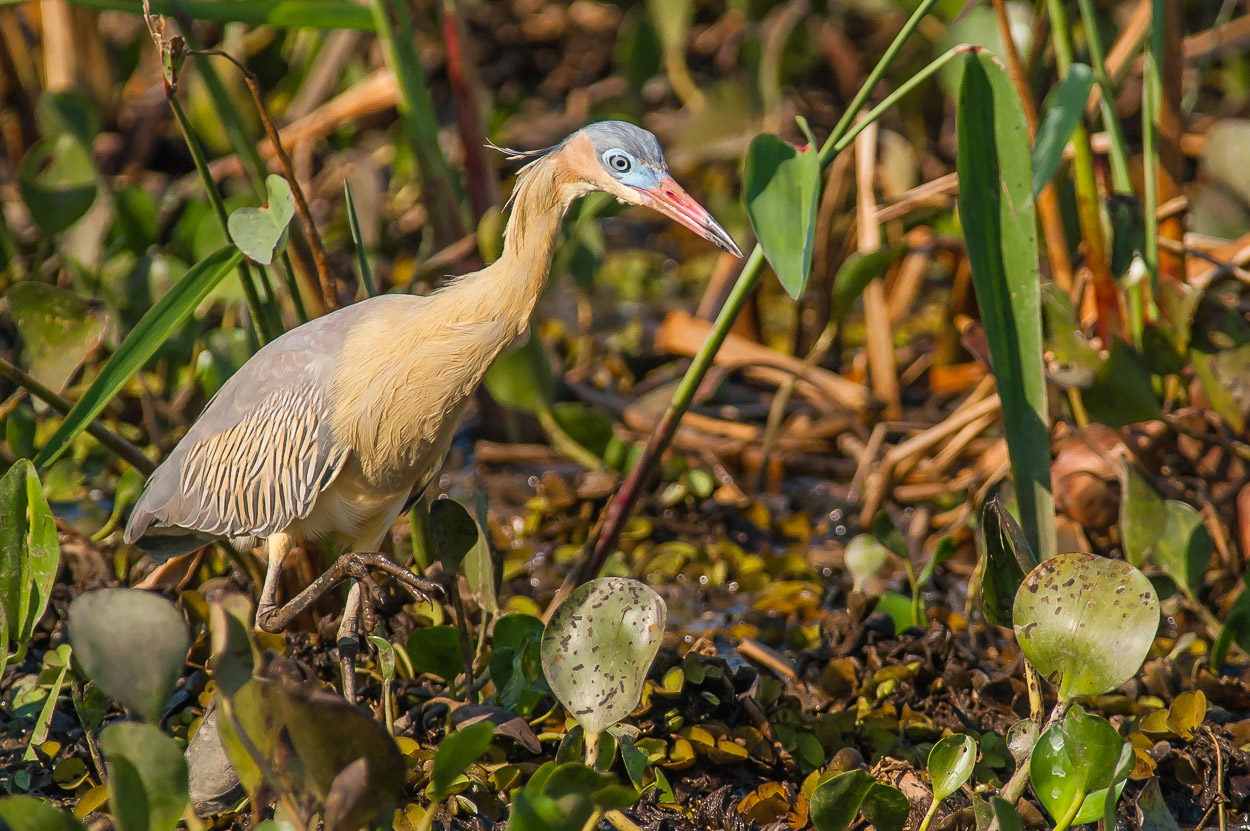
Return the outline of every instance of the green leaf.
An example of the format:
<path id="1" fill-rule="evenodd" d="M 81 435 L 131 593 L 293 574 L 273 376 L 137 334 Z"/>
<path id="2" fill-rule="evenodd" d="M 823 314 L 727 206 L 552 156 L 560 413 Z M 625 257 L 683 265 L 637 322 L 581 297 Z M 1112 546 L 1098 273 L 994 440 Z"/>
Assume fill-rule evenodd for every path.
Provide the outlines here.
<path id="1" fill-rule="evenodd" d="M 867 771 L 857 769 L 838 774 L 817 785 L 810 799 L 810 819 L 817 831 L 846 831 L 854 822 L 869 791 L 877 783 Z"/>
<path id="2" fill-rule="evenodd" d="M 57 392 L 63 390 L 71 377 L 81 364 L 100 344 L 108 318 L 107 313 L 86 303 L 72 292 L 45 283 L 21 282 L 11 287 L 8 294 L 10 313 L 30 357 L 29 372 L 38 381 Z"/>
<path id="3" fill-rule="evenodd" d="M 1244 434 L 1250 405 L 1250 327 L 1237 311 L 1208 296 L 1197 303 L 1193 324 L 1189 355 L 1195 374 L 1208 398 L 1212 409 L 1231 426 L 1237 435 Z"/>
<path id="4" fill-rule="evenodd" d="M 617 577 L 601 577 L 576 588 L 555 611 L 545 629 L 541 644 L 542 667 L 554 694 L 588 734 L 587 741 L 595 741 L 602 732 L 629 714 L 641 699 L 645 678 L 658 650 L 664 631 L 666 612 L 664 601 L 653 589 L 636 580 Z"/>
<path id="5" fill-rule="evenodd" d="M 1096 369 L 1092 383 L 1082 391 L 1081 397 L 1091 419 L 1115 428 L 1160 418 L 1162 414 L 1158 399 L 1154 392 L 1150 371 L 1142 355 L 1113 335 L 1107 358 Z"/>
<path id="6" fill-rule="evenodd" d="M 294 199 L 290 185 L 284 177 L 271 173 L 266 179 L 267 205 L 261 208 L 243 207 L 237 209 L 230 214 L 227 225 L 231 239 L 240 250 L 251 259 L 265 265 L 271 264 L 273 259 L 285 242 L 289 223 L 294 214 Z"/>
<path id="7" fill-rule="evenodd" d="M 1000 831 L 1023 831 L 1023 823 L 1015 807 L 1005 799 L 997 796 L 991 796 L 989 804 L 993 819 Z"/>
<path id="8" fill-rule="evenodd" d="M 431 534 L 433 539 L 435 552 L 445 572 L 450 575 L 457 573 L 463 560 L 480 541 L 480 533 L 476 522 L 467 509 L 458 502 L 449 498 L 442 498 L 432 502 L 429 509 Z"/>
<path id="9" fill-rule="evenodd" d="M 36 466 L 45 470 L 67 449 L 72 441 L 103 409 L 130 379 L 160 348 L 167 338 L 179 331 L 185 321 L 218 283 L 238 266 L 244 255 L 230 245 L 217 251 L 198 263 L 149 310 L 122 343 L 63 421 L 35 459 Z"/>
<path id="10" fill-rule="evenodd" d="M 85 831 L 84 825 L 70 813 L 59 810 L 45 800 L 30 796 L 10 796 L 0 800 L 0 826 L 22 831 Z"/>
<path id="11" fill-rule="evenodd" d="M 1074 706 L 1060 723 L 1054 725 L 1042 734 L 1030 760 L 1030 781 L 1039 800 L 1054 819 L 1068 818 L 1069 824 L 1081 824 L 1102 817 L 1107 793 L 1101 793 L 1112 786 L 1118 769 L 1124 742 L 1115 729 L 1105 718 L 1087 714 L 1078 706 Z"/>
<path id="12" fill-rule="evenodd" d="M 808 144 L 801 150 L 771 134 L 761 134 L 752 141 L 746 157 L 743 191 L 747 213 L 761 249 L 788 294 L 796 300 L 803 295 L 810 274 L 820 190 L 821 169 L 818 148 L 804 121 L 800 120 L 800 125 L 808 136 Z"/>
<path id="13" fill-rule="evenodd" d="M 982 51 L 966 61 L 957 114 L 959 195 L 959 214 L 1002 407 L 1004 428 L 1024 532 L 1031 548 L 1043 561 L 1055 553 L 1054 509 L 1051 489 L 1049 428 L 1042 349 L 1038 253 L 1027 130 L 1019 98 L 1009 78 L 991 55 Z"/>
<path id="14" fill-rule="evenodd" d="M 892 619 L 896 635 L 917 625 L 915 618 L 915 605 L 911 597 L 893 592 L 885 592 L 877 597 L 876 610 L 884 612 Z"/>
<path id="15" fill-rule="evenodd" d="M 1190 505 L 1174 500 L 1167 500 L 1164 505 L 1164 530 L 1153 549 L 1153 561 L 1162 568 L 1190 600 L 1197 601 L 1203 574 L 1214 551 L 1214 543 L 1199 513 Z"/>
<path id="16" fill-rule="evenodd" d="M 1017 592 L 1026 574 L 1036 566 L 1036 562 L 1021 529 L 1015 519 L 996 497 L 987 502 L 982 512 L 978 536 L 981 548 L 978 566 L 981 582 L 981 595 L 986 616 L 995 625 L 1012 626 L 1012 609 Z"/>
<path id="17" fill-rule="evenodd" d="M 1033 176 L 1033 198 L 1037 198 L 1058 169 L 1063 157 L 1064 150 L 1073 133 L 1082 122 L 1086 105 L 1094 83 L 1093 71 L 1088 66 L 1081 64 L 1072 64 L 1063 80 L 1048 94 L 1043 109 L 1045 114 L 1037 132 L 1032 158 Z"/>
<path id="18" fill-rule="evenodd" d="M 1125 458 L 1121 474 L 1122 493 L 1120 515 L 1120 526 L 1125 559 L 1134 566 L 1139 567 L 1150 558 L 1166 530 L 1168 517 L 1163 498 L 1142 472 Z"/>
<path id="19" fill-rule="evenodd" d="M 853 252 L 845 261 L 836 273 L 833 286 L 832 311 L 832 318 L 836 320 L 848 313 L 857 299 L 874 279 L 883 278 L 904 250 L 902 245 L 888 245 L 871 252 Z"/>
<path id="20" fill-rule="evenodd" d="M 191 641 L 182 615 L 171 603 L 158 595 L 137 589 L 108 588 L 85 593 L 71 602 L 68 618 L 68 633 L 76 658 L 92 681 L 115 700 L 150 723 L 159 723 L 162 710 L 182 671 Z"/>
<path id="21" fill-rule="evenodd" d="M 43 234 L 50 236 L 62 233 L 84 216 L 94 203 L 97 195 L 97 186 L 94 166 L 88 148 L 77 138 L 68 132 L 42 139 L 28 149 L 18 168 L 18 188 L 32 219 Z"/>
<path id="22" fill-rule="evenodd" d="M 300 799 L 311 798 L 331 808 L 331 797 L 338 793 L 332 811 L 339 829 L 361 829 L 382 816 L 389 817 L 403 783 L 406 767 L 395 741 L 370 712 L 315 684 L 293 681 L 301 672 L 290 660 L 276 657 L 268 667 L 263 668 L 230 699 L 229 707 L 238 717 L 217 720 L 223 748 L 254 801 L 266 787 L 253 760 L 238 734 L 240 727 L 254 749 Z"/>
<path id="23" fill-rule="evenodd" d="M 1088 554 L 1074 553 L 1054 556 L 1037 566 L 1027 577 L 1017 593 L 1014 608 L 1014 628 L 1022 651 L 1037 670 L 1057 682 L 1060 699 L 1111 692 L 1133 677 L 1144 661 L 1159 623 L 1159 605 L 1151 584 L 1142 573 L 1129 564 Z"/>
<path id="24" fill-rule="evenodd" d="M 225 2 L 218 0 L 151 0 L 151 13 L 174 17 L 184 13 L 191 19 L 221 23 L 237 22 L 255 26 L 266 25 L 282 28 L 340 29 L 374 32 L 372 17 L 366 9 L 348 0 L 249 0 L 245 3 Z M 143 8 L 130 0 L 73 0 L 74 5 L 103 10 L 114 10 L 139 15 Z"/>
<path id="25" fill-rule="evenodd" d="M 958 734 L 945 737 L 934 745 L 928 757 L 927 764 L 934 800 L 940 802 L 956 792 L 971 776 L 977 759 L 977 743 L 972 736 Z"/>
<path id="26" fill-rule="evenodd" d="M 555 380 L 548 358 L 536 333 L 531 331 L 525 343 L 499 356 L 487 371 L 484 380 L 485 385 L 491 396 L 503 406 L 536 415 L 550 409 L 555 387 Z"/>
<path id="27" fill-rule="evenodd" d="M 1250 579 L 1243 575 L 1243 586 L 1233 603 L 1211 647 L 1211 665 L 1218 671 L 1225 665 L 1230 645 L 1235 643 L 1244 650 L 1250 652 Z"/>
<path id="28" fill-rule="evenodd" d="M 558 764 L 549 762 L 539 768 L 525 787 L 516 792 L 508 825 L 510 831 L 581 831 L 595 812 L 627 807 L 637 800 L 637 790 L 617 784 L 615 776 L 597 772 L 577 762 Z"/>
<path id="29" fill-rule="evenodd" d="M 1049 373 L 1052 380 L 1064 387 L 1085 387 L 1092 383 L 1101 360 L 1097 351 L 1087 341 L 1080 329 L 1075 308 L 1071 299 L 1065 291 L 1052 283 L 1042 287 L 1042 309 L 1047 337 L 1046 343 L 1052 354 L 1057 365 Z"/>
<path id="30" fill-rule="evenodd" d="M 495 733 L 495 725 L 489 721 L 483 720 L 467 726 L 449 734 L 439 743 L 432 763 L 430 793 L 432 802 L 437 803 L 446 799 L 453 782 L 464 773 L 472 763 L 479 759 L 490 745 Z"/>
<path id="31" fill-rule="evenodd" d="M 236 591 L 213 593 L 209 598 L 209 624 L 211 648 L 210 668 L 219 692 L 227 698 L 232 697 L 252 678 L 259 658 L 259 651 L 252 633 L 252 603 L 248 596 Z"/>
<path id="32" fill-rule="evenodd" d="M 1137 798 L 1138 827 L 1143 831 L 1180 831 L 1180 827 L 1164 800 L 1159 785 L 1158 777 L 1150 777 Z"/>
<path id="33" fill-rule="evenodd" d="M 186 762 L 179 744 L 152 725 L 123 722 L 110 725 L 101 732 L 99 740 L 108 768 L 109 805 L 119 831 L 174 831 L 188 803 L 188 778 Z"/>
<path id="34" fill-rule="evenodd" d="M 40 135 L 51 136 L 66 134 L 73 136 L 83 147 L 90 148 L 100 129 L 101 120 L 98 109 L 90 94 L 82 89 L 71 89 L 53 92 L 47 92 L 40 98 L 36 111 L 36 119 Z"/>
<path id="35" fill-rule="evenodd" d="M 944 536 L 939 541 L 933 555 L 921 570 L 917 578 L 917 584 L 923 587 L 932 579 L 936 567 L 950 560 L 958 552 L 952 537 Z"/>
<path id="36" fill-rule="evenodd" d="M 880 783 L 874 783 L 869 788 L 861 805 L 861 810 L 866 821 L 878 831 L 904 831 L 912 807 L 907 798 L 898 788 Z"/>
<path id="37" fill-rule="evenodd" d="M 416 672 L 432 674 L 442 679 L 450 686 L 464 669 L 464 664 L 460 649 L 459 631 L 456 626 L 444 625 L 417 629 L 412 632 L 406 644 L 406 649 Z"/>
<path id="38" fill-rule="evenodd" d="M 4 620 L 5 637 L 0 638 L 0 674 L 7 659 L 9 638 L 17 642 L 16 659 L 22 660 L 35 627 L 45 611 L 60 563 L 60 552 L 55 519 L 47 502 L 33 465 L 29 460 L 21 459 L 12 465 L 0 480 L 0 615 Z"/>

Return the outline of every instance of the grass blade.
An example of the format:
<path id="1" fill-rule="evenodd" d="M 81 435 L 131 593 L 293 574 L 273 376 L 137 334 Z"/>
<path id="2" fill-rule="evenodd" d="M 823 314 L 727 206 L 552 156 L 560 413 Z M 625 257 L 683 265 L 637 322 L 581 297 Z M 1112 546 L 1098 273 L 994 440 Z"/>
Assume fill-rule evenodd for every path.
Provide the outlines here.
<path id="1" fill-rule="evenodd" d="M 74 406 L 35 459 L 36 466 L 44 470 L 65 451 L 76 436 L 88 425 L 141 367 L 151 358 L 170 335 L 178 329 L 219 282 L 236 269 L 243 259 L 242 253 L 232 246 L 226 246 L 211 254 L 191 268 L 180 281 L 149 310 L 122 343 L 78 402 Z"/>
<path id="2" fill-rule="evenodd" d="M 1035 200 L 1058 169 L 1063 157 L 1064 149 L 1083 119 L 1085 107 L 1094 83 L 1093 71 L 1083 64 L 1073 64 L 1069 69 L 1069 73 L 1047 97 L 1044 107 L 1045 114 L 1038 130 L 1032 157 L 1033 177 L 1033 195 Z"/>
<path id="3" fill-rule="evenodd" d="M 282 28 L 345 29 L 371 32 L 375 29 L 368 9 L 346 0 L 249 0 L 245 2 L 222 2 L 218 0 L 150 0 L 152 13 L 172 16 L 184 11 L 189 19 L 220 23 L 243 23 L 251 25 L 269 25 Z M 139 0 L 70 0 L 73 5 L 101 10 L 122 11 L 140 15 L 144 12 Z M 25 0 L 0 0 L 0 7 L 16 4 Z"/>
<path id="4" fill-rule="evenodd" d="M 1008 76 L 987 52 L 967 61 L 959 94 L 958 131 L 959 214 L 965 236 L 974 285 L 1002 403 L 1004 426 L 1025 536 L 1042 561 L 1056 553 L 1050 469 L 1049 426 L 1042 355 L 1041 308 L 1035 217 L 1026 124 L 1019 100 Z"/>
<path id="5" fill-rule="evenodd" d="M 345 201 L 360 277 L 366 293 L 367 297 L 377 296 L 378 291 L 369 262 L 349 181 L 344 179 Z"/>

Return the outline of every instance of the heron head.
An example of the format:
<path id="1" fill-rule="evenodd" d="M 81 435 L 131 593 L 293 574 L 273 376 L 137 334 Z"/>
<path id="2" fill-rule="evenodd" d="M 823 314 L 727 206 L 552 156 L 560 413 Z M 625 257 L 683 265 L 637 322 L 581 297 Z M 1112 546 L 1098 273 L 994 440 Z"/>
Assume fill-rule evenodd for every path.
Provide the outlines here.
<path id="1" fill-rule="evenodd" d="M 606 121 L 591 124 L 570 136 L 559 148 L 566 162 L 590 187 L 609 193 L 625 203 L 647 206 L 665 215 L 738 258 L 742 256 L 741 250 L 722 226 L 674 180 L 669 171 L 661 148 L 654 134 L 635 125 L 619 121 Z"/>

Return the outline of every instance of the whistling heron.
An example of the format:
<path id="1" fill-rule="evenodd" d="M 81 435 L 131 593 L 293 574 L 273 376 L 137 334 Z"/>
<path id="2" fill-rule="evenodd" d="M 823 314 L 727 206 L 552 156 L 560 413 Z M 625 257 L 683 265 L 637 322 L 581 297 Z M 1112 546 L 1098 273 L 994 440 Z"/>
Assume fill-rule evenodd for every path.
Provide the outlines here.
<path id="1" fill-rule="evenodd" d="M 573 200 L 599 189 L 626 203 L 652 207 L 738 257 L 742 253 L 724 229 L 672 179 L 656 137 L 635 125 L 613 121 L 591 124 L 544 151 L 503 151 L 528 163 L 517 175 L 501 258 L 427 296 L 385 295 L 360 302 L 299 326 L 264 346 L 223 386 L 163 464 L 152 475 L 129 520 L 124 538 L 162 561 L 224 538 L 243 550 L 264 539 L 268 563 L 255 621 L 263 631 L 278 632 L 341 579 L 352 583 L 338 637 L 345 695 L 354 699 L 354 660 L 364 585 L 377 598 L 371 571 L 388 573 L 416 597 L 432 585 L 375 552 L 404 507 L 437 475 L 470 397 L 497 356 L 524 335 L 547 278 L 561 220 Z M 282 562 L 301 538 L 329 536 L 347 547 L 325 574 L 280 608 L 276 596 Z"/>

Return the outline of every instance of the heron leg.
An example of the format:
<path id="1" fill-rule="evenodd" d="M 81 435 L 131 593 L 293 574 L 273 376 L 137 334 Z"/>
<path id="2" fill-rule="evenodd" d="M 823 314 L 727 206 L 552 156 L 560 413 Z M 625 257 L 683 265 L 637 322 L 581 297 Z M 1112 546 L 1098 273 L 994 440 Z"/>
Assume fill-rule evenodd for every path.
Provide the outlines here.
<path id="1" fill-rule="evenodd" d="M 358 580 L 352 579 L 343 616 L 337 635 L 337 645 L 339 652 L 339 660 L 342 676 L 343 695 L 349 701 L 354 703 L 356 698 L 355 660 L 359 647 L 360 615 L 363 607 L 369 604 L 362 604 L 362 587 Z"/>
<path id="2" fill-rule="evenodd" d="M 336 560 L 332 566 L 282 607 L 276 605 L 276 576 L 271 580 L 267 574 L 266 586 L 273 582 L 273 591 L 267 595 L 263 590 L 256 617 L 256 624 L 263 632 L 280 633 L 300 614 L 325 595 L 338 583 L 345 579 L 352 578 L 360 582 L 376 601 L 385 597 L 380 587 L 370 574 L 368 566 L 352 554 L 346 554 Z"/>

